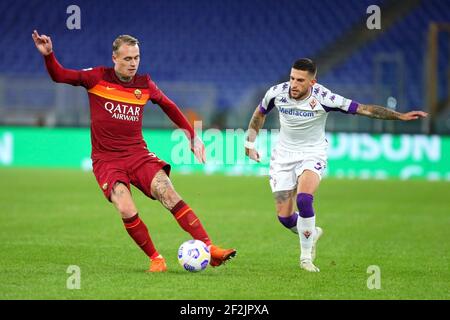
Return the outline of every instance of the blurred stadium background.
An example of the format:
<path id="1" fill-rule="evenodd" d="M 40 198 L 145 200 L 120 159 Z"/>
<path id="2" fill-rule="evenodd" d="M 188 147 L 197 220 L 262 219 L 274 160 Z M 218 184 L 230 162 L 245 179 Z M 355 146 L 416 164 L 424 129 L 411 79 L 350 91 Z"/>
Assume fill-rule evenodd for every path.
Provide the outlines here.
<path id="1" fill-rule="evenodd" d="M 66 68 L 80 69 L 100 65 L 111 65 L 111 43 L 118 34 L 131 34 L 140 39 L 142 59 L 139 72 L 148 72 L 159 86 L 180 106 L 191 121 L 202 120 L 204 129 L 246 128 L 252 112 L 270 86 L 287 80 L 292 62 L 301 56 L 315 59 L 318 65 L 318 81 L 333 91 L 361 102 L 384 105 L 402 112 L 418 109 L 431 113 L 429 119 L 407 123 L 382 121 L 331 113 L 327 125 L 328 132 L 395 134 L 448 135 L 450 131 L 450 63 L 450 0 L 373 1 L 369 0 L 342 1 L 324 0 L 315 1 L 285 0 L 237 1 L 176 0 L 160 1 L 106 1 L 2 1 L 0 27 L 3 32 L 0 43 L 4 49 L 0 53 L 0 125 L 4 127 L 19 126 L 52 128 L 65 127 L 89 128 L 89 117 L 87 96 L 84 89 L 55 84 L 48 78 L 42 59 L 30 38 L 33 28 L 52 37 L 57 57 Z M 145 129 L 172 129 L 173 125 L 160 109 L 147 107 L 144 119 Z M 14 138 L 18 144 L 22 136 L 16 132 L 5 136 L 5 128 L 0 139 L 2 165 L 20 164 L 20 159 L 6 153 Z M 442 167 L 442 161 L 448 161 L 448 140 L 421 140 L 421 143 L 440 150 L 424 150 L 425 154 L 440 153 L 438 161 L 430 155 L 429 160 Z M 378 145 L 376 150 L 384 148 L 381 141 L 363 141 L 366 136 L 339 135 L 329 137 L 342 144 Z M 415 148 L 421 148 L 415 138 L 412 142 L 402 136 L 392 136 L 392 149 L 408 149 L 412 160 Z M 65 11 L 74 3 L 81 9 L 81 29 L 68 30 L 66 22 L 70 14 Z M 381 29 L 368 30 L 366 23 L 370 15 L 366 10 L 371 4 L 381 7 Z M 272 112 L 266 123 L 266 128 L 278 128 L 277 112 Z M 450 173 L 444 168 L 431 179 L 450 179 Z"/>

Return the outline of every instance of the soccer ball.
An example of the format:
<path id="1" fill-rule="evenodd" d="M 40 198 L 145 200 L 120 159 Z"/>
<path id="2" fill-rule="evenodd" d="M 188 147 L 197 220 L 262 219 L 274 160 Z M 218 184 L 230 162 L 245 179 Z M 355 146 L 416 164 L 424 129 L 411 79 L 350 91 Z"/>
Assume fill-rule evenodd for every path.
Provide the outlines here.
<path id="1" fill-rule="evenodd" d="M 208 266 L 211 257 L 210 252 L 206 244 L 199 240 L 189 240 L 181 244 L 178 251 L 178 260 L 181 266 L 186 270 L 192 272 L 196 272 L 204 270 Z"/>

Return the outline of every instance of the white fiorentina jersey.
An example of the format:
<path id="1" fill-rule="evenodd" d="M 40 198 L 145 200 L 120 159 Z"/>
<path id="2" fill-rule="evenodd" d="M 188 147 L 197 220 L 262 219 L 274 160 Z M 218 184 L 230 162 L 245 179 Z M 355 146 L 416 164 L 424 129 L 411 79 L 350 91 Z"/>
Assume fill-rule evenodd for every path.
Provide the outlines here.
<path id="1" fill-rule="evenodd" d="M 259 106 L 260 111 L 265 115 L 275 107 L 279 110 L 280 127 L 280 131 L 277 148 L 292 152 L 321 150 L 326 149 L 328 144 L 325 137 L 325 126 L 327 117 L 329 111 L 340 111 L 346 113 L 355 114 L 357 109 L 358 103 L 333 93 L 322 85 L 316 83 L 312 88 L 310 95 L 306 98 L 302 100 L 296 100 L 290 97 L 289 82 L 285 82 L 272 87 L 266 92 L 265 96 Z"/>

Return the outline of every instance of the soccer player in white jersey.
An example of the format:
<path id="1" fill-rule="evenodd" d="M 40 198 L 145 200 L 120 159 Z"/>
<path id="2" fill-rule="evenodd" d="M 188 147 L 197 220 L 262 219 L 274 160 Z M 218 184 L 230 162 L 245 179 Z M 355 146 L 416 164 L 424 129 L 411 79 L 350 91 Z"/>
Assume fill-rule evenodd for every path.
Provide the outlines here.
<path id="1" fill-rule="evenodd" d="M 426 117 L 427 113 L 420 111 L 401 113 L 376 105 L 361 104 L 336 94 L 316 82 L 317 67 L 312 60 L 304 58 L 298 60 L 293 64 L 290 75 L 290 81 L 273 86 L 267 92 L 259 105 L 254 112 L 249 124 L 248 134 L 245 143 L 246 155 L 259 163 L 260 157 L 254 146 L 256 137 L 265 120 L 266 115 L 275 107 L 279 110 L 280 132 L 278 142 L 272 151 L 270 163 L 270 184 L 275 200 L 277 214 L 280 222 L 287 228 L 294 232 L 299 234 L 301 251 L 300 258 L 300 267 L 311 272 L 320 271 L 314 264 L 316 244 L 323 232 L 321 228 L 316 227 L 313 205 L 314 194 L 318 187 L 325 168 L 327 164 L 327 141 L 325 137 L 325 124 L 329 111 L 338 111 L 349 114 L 357 114 L 379 119 L 408 121 Z M 299 212 L 293 211 L 296 203 Z"/>

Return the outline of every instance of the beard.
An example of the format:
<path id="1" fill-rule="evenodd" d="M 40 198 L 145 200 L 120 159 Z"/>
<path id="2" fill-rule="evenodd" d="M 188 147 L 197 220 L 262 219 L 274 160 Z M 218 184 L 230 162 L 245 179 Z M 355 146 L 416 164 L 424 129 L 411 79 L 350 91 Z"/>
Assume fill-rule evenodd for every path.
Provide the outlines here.
<path id="1" fill-rule="evenodd" d="M 291 88 L 291 93 L 290 91 L 291 97 L 295 98 L 293 99 L 298 99 L 304 96 L 308 93 L 308 89 L 302 91 L 300 90 L 294 92 Z"/>

